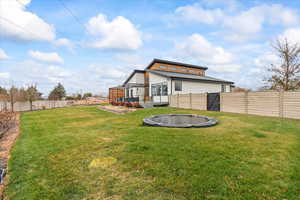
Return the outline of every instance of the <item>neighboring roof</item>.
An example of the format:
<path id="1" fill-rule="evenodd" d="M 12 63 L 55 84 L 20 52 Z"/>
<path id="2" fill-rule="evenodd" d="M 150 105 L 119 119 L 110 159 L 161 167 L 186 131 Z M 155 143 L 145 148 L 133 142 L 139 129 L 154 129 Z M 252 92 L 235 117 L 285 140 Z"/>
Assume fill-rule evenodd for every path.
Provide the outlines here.
<path id="1" fill-rule="evenodd" d="M 183 63 L 171 61 L 159 59 L 153 59 L 151 63 L 145 68 L 148 69 L 155 63 L 160 63 L 165 64 L 176 65 L 188 67 L 193 68 L 202 69 L 207 70 L 208 68 L 206 67 L 195 65 Z"/>
<path id="2" fill-rule="evenodd" d="M 145 70 L 134 70 L 126 80 L 123 84 L 123 86 L 130 80 L 135 73 L 145 73 Z"/>
<path id="3" fill-rule="evenodd" d="M 163 71 L 153 70 L 147 70 L 145 71 L 149 72 L 166 77 L 168 77 L 176 79 L 188 79 L 197 81 L 208 82 L 214 82 L 223 83 L 234 84 L 234 82 L 224 80 L 211 77 L 207 76 L 201 76 L 197 75 L 187 74 L 172 72 Z"/>

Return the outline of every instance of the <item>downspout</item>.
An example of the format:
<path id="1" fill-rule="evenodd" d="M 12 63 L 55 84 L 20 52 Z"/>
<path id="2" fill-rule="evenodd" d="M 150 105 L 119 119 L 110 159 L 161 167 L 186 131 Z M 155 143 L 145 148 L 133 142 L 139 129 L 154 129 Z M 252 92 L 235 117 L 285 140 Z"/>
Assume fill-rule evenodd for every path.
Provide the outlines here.
<path id="1" fill-rule="evenodd" d="M 170 89 L 171 89 L 170 95 L 168 95 L 168 102 L 170 105 L 170 101 L 172 94 L 172 90 L 173 92 L 172 87 L 173 87 L 172 80 L 174 79 L 170 78 L 171 80 L 171 85 Z"/>
<path id="2" fill-rule="evenodd" d="M 173 87 L 172 81 L 173 79 L 171 77 L 171 96 L 172 94 L 172 85 Z"/>

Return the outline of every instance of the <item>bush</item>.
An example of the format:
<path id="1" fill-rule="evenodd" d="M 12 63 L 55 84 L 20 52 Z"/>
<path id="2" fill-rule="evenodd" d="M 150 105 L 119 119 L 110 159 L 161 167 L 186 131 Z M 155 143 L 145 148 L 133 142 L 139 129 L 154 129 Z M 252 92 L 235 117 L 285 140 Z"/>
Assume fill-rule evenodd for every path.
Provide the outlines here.
<path id="1" fill-rule="evenodd" d="M 14 117 L 14 113 L 12 112 L 0 112 L 0 137 L 2 137 L 2 134 L 8 130 L 10 128 L 11 122 L 12 121 Z"/>
<path id="2" fill-rule="evenodd" d="M 139 102 L 132 102 L 132 107 L 139 108 L 141 108 L 141 104 L 140 106 Z"/>
<path id="3" fill-rule="evenodd" d="M 124 106 L 128 107 L 132 107 L 131 103 L 129 102 L 124 102 Z"/>

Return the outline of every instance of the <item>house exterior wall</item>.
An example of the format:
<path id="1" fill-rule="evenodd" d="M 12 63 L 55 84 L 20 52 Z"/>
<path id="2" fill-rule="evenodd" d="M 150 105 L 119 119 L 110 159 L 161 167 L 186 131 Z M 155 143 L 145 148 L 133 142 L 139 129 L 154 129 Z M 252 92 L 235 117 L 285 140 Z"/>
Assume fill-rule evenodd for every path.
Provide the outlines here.
<path id="1" fill-rule="evenodd" d="M 144 84 L 144 73 L 142 73 L 136 72 L 131 78 L 128 82 L 129 83 L 137 83 Z"/>
<path id="2" fill-rule="evenodd" d="M 222 92 L 222 85 L 221 83 L 206 83 L 194 81 L 189 81 L 183 80 L 182 83 L 182 91 L 175 91 L 175 81 L 177 80 L 172 80 L 169 78 L 158 75 L 153 73 L 149 73 L 149 94 L 152 99 L 153 102 L 167 102 L 169 101 L 168 96 L 153 96 L 151 87 L 152 85 L 153 84 L 166 82 L 168 86 L 168 95 L 181 94 L 187 94 L 191 93 L 195 94 L 208 93 Z M 224 85 L 225 85 L 225 92 L 230 92 L 230 84 L 222 84 Z"/>
<path id="3" fill-rule="evenodd" d="M 192 81 L 182 81 L 182 91 L 175 91 L 175 80 L 173 80 L 172 83 L 172 94 L 182 94 L 195 93 L 193 94 L 202 93 L 210 93 L 221 92 L 222 90 L 222 85 L 221 83 L 207 83 Z M 230 84 L 222 84 L 224 85 L 225 85 L 225 92 L 230 92 Z"/>

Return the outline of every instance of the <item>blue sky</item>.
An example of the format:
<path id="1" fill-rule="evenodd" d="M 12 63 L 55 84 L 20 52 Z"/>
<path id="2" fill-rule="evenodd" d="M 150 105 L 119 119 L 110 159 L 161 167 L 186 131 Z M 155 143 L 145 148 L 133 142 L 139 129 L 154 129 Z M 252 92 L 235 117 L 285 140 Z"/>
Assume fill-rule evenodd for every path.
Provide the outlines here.
<path id="1" fill-rule="evenodd" d="M 154 58 L 166 59 L 200 65 L 208 66 L 207 75 L 234 81 L 237 86 L 255 89 L 263 85 L 262 79 L 267 75 L 266 68 L 269 64 L 279 62 L 276 54 L 270 47 L 270 43 L 277 38 L 286 38 L 292 42 L 300 42 L 300 1 L 285 1 L 189 0 L 184 1 L 176 0 L 96 0 L 90 1 L 80 0 L 0 0 L 0 85 L 8 87 L 13 84 L 19 87 L 34 83 L 46 95 L 59 82 L 64 84 L 68 93 L 87 92 L 106 94 L 108 88 L 122 83 L 133 69 L 143 69 Z"/>

